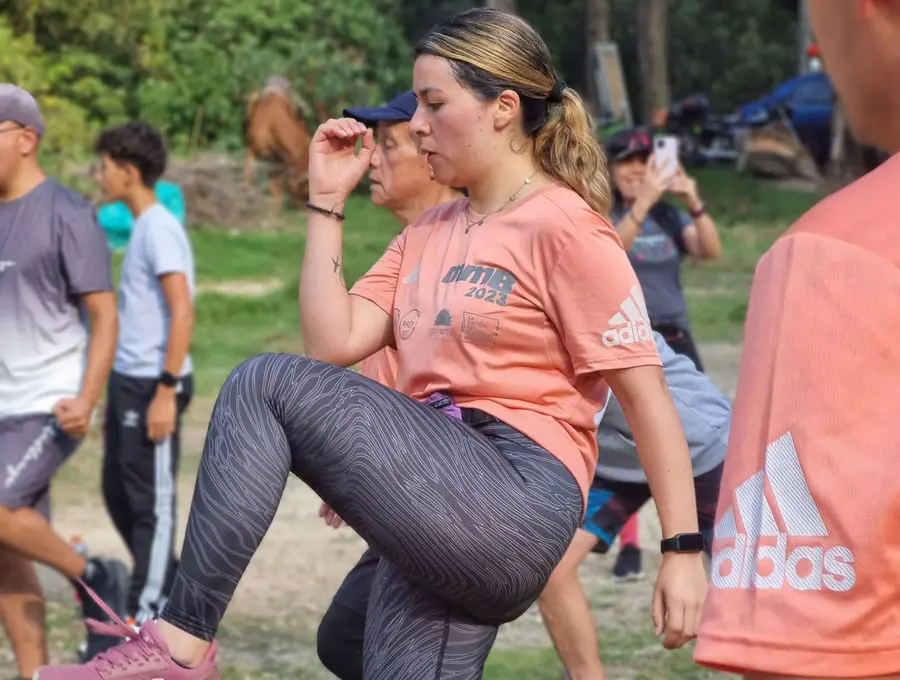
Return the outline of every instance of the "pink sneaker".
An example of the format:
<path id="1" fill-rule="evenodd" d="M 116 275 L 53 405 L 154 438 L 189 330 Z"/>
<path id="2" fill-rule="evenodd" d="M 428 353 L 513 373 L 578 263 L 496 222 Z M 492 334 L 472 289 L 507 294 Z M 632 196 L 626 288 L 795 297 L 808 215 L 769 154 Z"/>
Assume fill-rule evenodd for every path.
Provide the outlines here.
<path id="1" fill-rule="evenodd" d="M 124 638 L 122 643 L 101 653 L 84 665 L 45 666 L 36 671 L 32 680 L 220 680 L 220 675 L 215 662 L 216 642 L 212 643 L 202 664 L 195 668 L 186 668 L 179 665 L 173 660 L 166 644 L 153 621 L 148 621 L 136 631 L 124 622 L 87 587 L 88 593 L 111 619 L 113 623 L 104 623 L 91 619 L 86 622 L 92 632 L 105 636 Z"/>

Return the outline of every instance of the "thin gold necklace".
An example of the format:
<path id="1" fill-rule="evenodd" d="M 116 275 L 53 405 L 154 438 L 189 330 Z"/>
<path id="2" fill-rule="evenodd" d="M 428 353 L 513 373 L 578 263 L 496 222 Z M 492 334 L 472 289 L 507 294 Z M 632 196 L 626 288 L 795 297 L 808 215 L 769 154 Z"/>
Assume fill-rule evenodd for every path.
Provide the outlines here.
<path id="1" fill-rule="evenodd" d="M 479 220 L 475 221 L 469 219 L 469 213 L 476 214 L 471 208 L 471 203 L 467 205 L 465 218 L 467 223 L 465 233 L 468 234 L 471 228 L 477 226 L 481 226 L 488 217 L 501 211 L 510 204 L 515 201 L 519 194 L 526 186 L 530 184 L 538 171 L 537 169 L 533 174 L 525 179 L 521 185 L 511 194 L 506 202 L 499 208 L 482 216 Z"/>

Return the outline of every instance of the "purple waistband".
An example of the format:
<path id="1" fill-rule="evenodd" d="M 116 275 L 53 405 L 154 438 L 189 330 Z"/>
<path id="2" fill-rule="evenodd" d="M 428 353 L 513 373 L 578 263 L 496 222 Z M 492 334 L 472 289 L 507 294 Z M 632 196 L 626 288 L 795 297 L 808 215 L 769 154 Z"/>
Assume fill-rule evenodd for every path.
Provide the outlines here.
<path id="1" fill-rule="evenodd" d="M 430 395 L 425 399 L 423 403 L 439 410 L 449 417 L 454 418 L 458 420 L 462 420 L 462 413 L 459 407 L 455 405 L 454 400 L 448 395 L 441 392 L 437 392 Z"/>

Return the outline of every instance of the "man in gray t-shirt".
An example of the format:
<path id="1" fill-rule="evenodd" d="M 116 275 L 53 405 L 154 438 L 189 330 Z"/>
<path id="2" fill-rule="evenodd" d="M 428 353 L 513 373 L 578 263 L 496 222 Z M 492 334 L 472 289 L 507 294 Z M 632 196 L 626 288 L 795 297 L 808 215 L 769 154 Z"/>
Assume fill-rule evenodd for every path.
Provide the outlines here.
<path id="1" fill-rule="evenodd" d="M 651 498 L 651 491 L 639 460 L 633 435 L 618 402 L 611 391 L 605 409 L 597 414 L 599 459 L 594 480 L 589 491 L 585 517 L 567 552 L 554 572 L 539 600 L 539 607 L 564 664 L 578 677 L 603 677 L 596 643 L 596 629 L 578 579 L 577 567 L 589 553 L 608 551 L 625 523 Z M 708 554 L 715 517 L 719 488 L 731 422 L 731 403 L 694 364 L 691 359 L 673 351 L 659 333 L 653 333 L 663 366 L 663 372 L 680 417 L 689 447 L 694 473 L 699 528 L 705 539 Z"/>
<path id="2" fill-rule="evenodd" d="M 90 204 L 43 174 L 36 157 L 44 127 L 37 104 L 24 90 L 0 83 L 0 605 L 4 623 L 12 638 L 21 676 L 28 677 L 46 661 L 43 634 L 43 598 L 32 560 L 48 565 L 69 578 L 81 593 L 86 616 L 103 620 L 107 616 L 86 596 L 81 579 L 121 614 L 127 570 L 122 562 L 84 557 L 55 533 L 49 523 L 51 479 L 86 436 L 112 362 L 116 335 L 116 308 L 112 290 L 110 255 Z"/>
<path id="3" fill-rule="evenodd" d="M 119 288 L 119 339 L 108 389 L 102 486 L 110 515 L 135 560 L 127 601 L 128 616 L 140 623 L 158 615 L 164 603 L 176 568 L 174 553 L 177 472 L 180 449 L 180 422 L 192 396 L 193 384 L 189 351 L 193 322 L 194 276 L 193 254 L 185 229 L 169 211 L 158 203 L 153 187 L 166 169 L 166 150 L 161 135 L 149 125 L 139 122 L 105 130 L 94 145 L 100 163 L 98 177 L 106 201 L 124 201 L 136 219 L 122 266 Z"/>

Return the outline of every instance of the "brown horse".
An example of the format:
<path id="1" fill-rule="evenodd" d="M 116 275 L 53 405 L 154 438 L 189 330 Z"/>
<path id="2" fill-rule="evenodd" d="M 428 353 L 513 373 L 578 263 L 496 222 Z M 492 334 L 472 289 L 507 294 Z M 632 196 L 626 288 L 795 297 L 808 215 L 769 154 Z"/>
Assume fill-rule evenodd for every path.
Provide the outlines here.
<path id="1" fill-rule="evenodd" d="M 294 101 L 291 96 L 289 83 L 281 78 L 271 78 L 261 92 L 254 93 L 248 102 L 245 118 L 245 183 L 252 184 L 256 160 L 271 162 L 269 174 L 271 195 L 276 211 L 281 210 L 285 185 L 289 195 L 298 206 L 308 201 L 308 170 L 310 134 L 305 124 L 298 118 Z M 309 110 L 307 103 L 298 98 L 299 108 Z"/>

